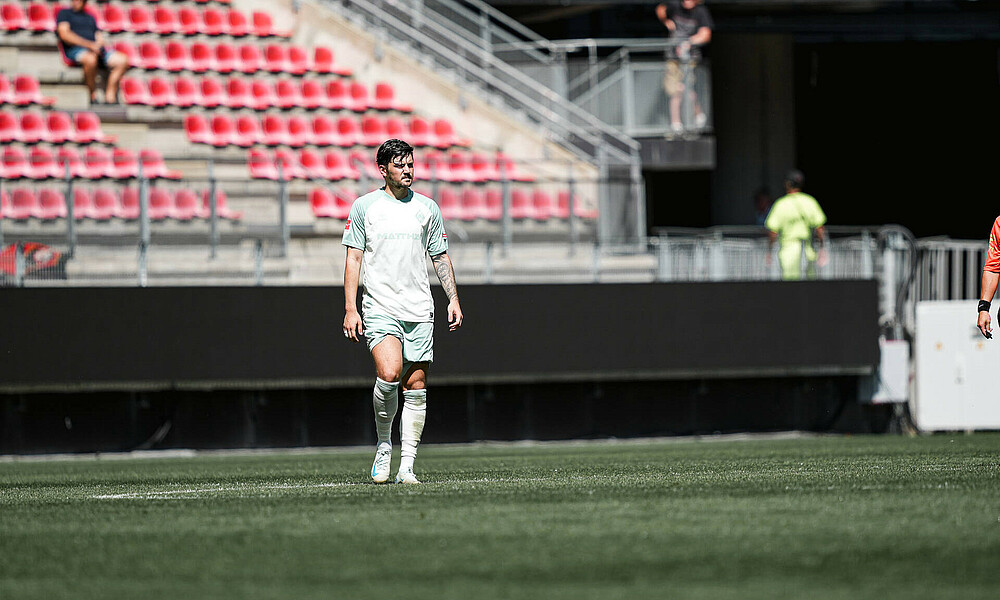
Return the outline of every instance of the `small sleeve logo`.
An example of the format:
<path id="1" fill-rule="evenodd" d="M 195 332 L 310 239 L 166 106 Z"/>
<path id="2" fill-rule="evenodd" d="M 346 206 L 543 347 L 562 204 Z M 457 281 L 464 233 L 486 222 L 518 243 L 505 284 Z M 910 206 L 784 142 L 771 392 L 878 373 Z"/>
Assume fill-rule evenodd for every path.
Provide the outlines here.
<path id="1" fill-rule="evenodd" d="M 346 222 L 345 227 L 345 232 L 349 231 L 350 227 L 351 221 L 349 218 Z"/>

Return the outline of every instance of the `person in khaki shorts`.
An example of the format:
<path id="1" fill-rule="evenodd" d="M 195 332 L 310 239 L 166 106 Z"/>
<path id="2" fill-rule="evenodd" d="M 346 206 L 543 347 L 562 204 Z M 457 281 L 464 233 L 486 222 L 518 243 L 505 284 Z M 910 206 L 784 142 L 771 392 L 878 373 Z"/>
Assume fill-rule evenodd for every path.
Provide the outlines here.
<path id="1" fill-rule="evenodd" d="M 656 12 L 658 18 L 668 30 L 670 39 L 678 41 L 677 46 L 671 46 L 667 51 L 668 57 L 664 79 L 664 88 L 669 100 L 671 128 L 674 132 L 682 132 L 686 126 L 681 117 L 681 106 L 683 95 L 689 83 L 692 89 L 687 92 L 694 109 L 694 128 L 702 129 L 707 123 L 707 116 L 699 102 L 693 88 L 694 78 L 694 71 L 703 55 L 703 49 L 711 40 L 714 23 L 708 9 L 702 4 L 702 0 L 675 0 L 657 5 Z"/>
<path id="2" fill-rule="evenodd" d="M 397 390 L 402 383 L 403 406 L 400 422 L 401 457 L 395 483 L 420 484 L 413 472 L 413 465 L 425 422 L 427 373 L 433 358 L 433 334 L 434 308 L 426 266 L 426 256 L 430 255 L 437 276 L 449 300 L 448 313 L 449 331 L 455 331 L 462 325 L 464 316 L 460 305 L 441 212 L 434 200 L 410 190 L 414 176 L 413 147 L 404 141 L 392 138 L 381 145 L 376 154 L 376 163 L 386 185 L 356 199 L 350 211 L 342 242 L 346 247 L 344 336 L 355 343 L 365 337 L 376 367 L 376 383 L 372 394 L 378 443 L 371 473 L 372 480 L 377 483 L 388 482 L 392 457 L 391 428 L 398 406 Z M 365 268 L 362 305 L 363 318 L 356 304 L 362 264 Z"/>

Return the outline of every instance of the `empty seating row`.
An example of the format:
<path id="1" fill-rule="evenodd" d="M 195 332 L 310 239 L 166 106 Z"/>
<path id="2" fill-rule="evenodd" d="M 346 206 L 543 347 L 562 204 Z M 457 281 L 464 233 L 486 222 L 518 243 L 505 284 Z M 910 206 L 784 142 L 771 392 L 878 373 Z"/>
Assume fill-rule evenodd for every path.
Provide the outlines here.
<path id="1" fill-rule="evenodd" d="M 27 144 L 42 142 L 56 144 L 72 143 L 85 144 L 93 143 L 110 144 L 117 140 L 116 136 L 105 134 L 100 119 L 96 113 L 89 111 L 82 111 L 74 113 L 59 111 L 38 112 L 33 110 L 12 111 L 0 110 L 0 143 L 20 142 Z"/>
<path id="2" fill-rule="evenodd" d="M 0 105 L 9 104 L 21 106 L 35 105 L 52 106 L 57 99 L 42 95 L 39 81 L 36 77 L 25 74 L 18 74 L 13 77 L 13 81 L 5 73 L 0 73 Z"/>
<path id="3" fill-rule="evenodd" d="M 122 78 L 121 87 L 123 101 L 127 104 L 159 107 L 174 106 L 183 107 L 198 106 L 208 108 L 223 106 L 236 109 L 266 110 L 272 108 L 313 110 L 317 109 L 346 110 L 363 113 L 369 110 L 384 111 L 411 112 L 411 107 L 397 101 L 393 87 L 385 82 L 376 83 L 373 95 L 369 95 L 368 87 L 361 82 L 336 79 L 323 82 L 313 79 L 271 79 L 232 77 L 221 80 L 211 76 L 193 77 L 179 75 L 171 78 L 154 76 L 147 79 L 136 77 Z"/>
<path id="4" fill-rule="evenodd" d="M 270 112 L 259 118 L 253 114 L 230 115 L 217 113 L 210 117 L 199 112 L 185 115 L 184 126 L 188 140 L 194 143 L 224 147 L 230 145 L 248 147 L 258 144 L 295 147 L 312 146 L 322 147 L 333 146 L 348 148 L 359 145 L 377 146 L 389 138 L 404 138 L 416 147 L 433 147 L 443 149 L 468 146 L 468 142 L 455 135 L 454 128 L 447 119 L 438 119 L 432 122 L 416 116 L 408 120 L 393 116 L 383 117 L 371 115 L 359 118 L 351 116 L 332 117 L 325 115 L 316 115 L 311 118 L 299 115 L 286 116 Z"/>
<path id="5" fill-rule="evenodd" d="M 90 179 L 129 179 L 138 177 L 141 164 L 143 177 L 154 179 L 181 179 L 181 172 L 167 168 L 161 152 L 151 148 L 143 149 L 138 152 L 120 147 L 109 149 L 102 146 L 90 146 L 81 154 L 72 146 L 61 146 L 56 152 L 44 146 L 33 146 L 29 152 L 17 146 L 9 145 L 4 147 L 0 160 L 0 179 L 28 179 L 37 180 L 66 178 L 68 165 L 70 177 Z"/>
<path id="6" fill-rule="evenodd" d="M 127 56 L 131 65 L 142 70 L 162 70 L 174 72 L 188 71 L 197 73 L 210 72 L 227 73 L 236 72 L 248 74 L 265 73 L 300 75 L 309 74 L 334 75 L 347 77 L 352 75 L 352 70 L 338 65 L 334 61 L 333 50 L 326 46 L 314 46 L 311 51 L 303 46 L 284 43 L 272 43 L 262 46 L 256 43 L 234 44 L 223 42 L 197 42 L 188 43 L 176 40 L 162 41 L 147 40 L 136 44 L 120 39 L 112 45 L 114 49 Z"/>
<path id="7" fill-rule="evenodd" d="M 95 189 L 77 188 L 73 189 L 73 216 L 77 220 L 109 221 L 113 219 L 137 220 L 141 211 L 139 190 L 133 187 L 119 191 L 113 188 L 99 188 Z M 0 193 L 0 217 L 15 220 L 27 220 L 33 218 L 47 220 L 66 218 L 69 212 L 64 193 L 60 190 L 51 188 L 37 189 L 18 187 L 10 191 L 4 190 Z M 204 189 L 200 194 L 187 188 L 172 191 L 152 186 L 148 199 L 149 215 L 152 220 L 174 219 L 181 221 L 211 218 L 209 191 Z M 216 195 L 216 214 L 219 219 L 242 220 L 243 213 L 229 209 L 225 193 L 218 191 Z"/>
<path id="8" fill-rule="evenodd" d="M 85 9 L 93 15 L 100 29 L 110 33 L 128 32 L 137 34 L 230 36 L 234 37 L 255 36 L 261 38 L 279 37 L 287 39 L 292 32 L 277 30 L 269 13 L 262 11 L 253 11 L 249 16 L 236 9 L 205 8 L 157 6 L 149 7 L 139 4 L 128 7 L 107 3 L 101 8 L 94 6 Z M 54 32 L 56 28 L 56 16 L 61 9 L 69 6 L 36 1 L 31 3 L 7 2 L 0 6 L 0 29 L 8 31 Z"/>
<path id="9" fill-rule="evenodd" d="M 499 221 L 503 216 L 503 191 L 494 187 L 488 188 L 466 187 L 459 190 L 443 185 L 438 191 L 436 200 L 446 220 L 474 221 L 478 220 Z M 553 197 L 549 191 L 539 188 L 530 191 L 516 188 L 511 191 L 510 206 L 511 218 L 519 220 L 547 221 L 552 218 L 568 219 L 570 214 L 569 203 L 570 194 L 568 190 L 561 190 Z M 314 217 L 346 220 L 356 195 L 348 188 L 329 189 L 324 186 L 311 189 L 308 198 Z M 573 211 L 578 218 L 590 220 L 597 218 L 597 212 L 576 206 Z"/>
<path id="10" fill-rule="evenodd" d="M 374 158 L 371 151 L 356 150 L 349 152 L 333 150 L 323 152 L 310 149 L 303 149 L 297 152 L 278 148 L 273 153 L 263 149 L 250 149 L 248 157 L 248 165 L 251 178 L 279 180 L 278 165 L 281 164 L 281 176 L 287 179 L 357 180 L 363 175 L 374 180 L 381 177 L 374 163 Z M 493 157 L 480 153 L 453 151 L 446 154 L 434 150 L 426 152 L 418 152 L 415 161 L 416 179 L 452 183 L 481 183 L 502 181 L 504 175 L 510 181 L 533 182 L 534 178 L 515 169 L 511 160 L 500 152 Z M 500 173 L 501 164 L 505 169 L 505 174 Z"/>

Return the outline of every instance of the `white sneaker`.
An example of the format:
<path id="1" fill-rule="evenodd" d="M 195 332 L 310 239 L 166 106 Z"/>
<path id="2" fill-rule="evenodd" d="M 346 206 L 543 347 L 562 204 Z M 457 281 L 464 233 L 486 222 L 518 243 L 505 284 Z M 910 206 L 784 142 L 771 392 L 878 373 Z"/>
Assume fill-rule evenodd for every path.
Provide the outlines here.
<path id="1" fill-rule="evenodd" d="M 412 471 L 399 471 L 395 479 L 395 484 L 420 484 L 421 482 L 417 479 Z"/>
<path id="2" fill-rule="evenodd" d="M 371 478 L 376 483 L 384 483 L 388 481 L 390 474 L 390 469 L 392 453 L 391 446 L 381 446 L 377 449 L 371 472 Z"/>
<path id="3" fill-rule="evenodd" d="M 696 127 L 700 128 L 704 128 L 707 123 L 707 115 L 703 113 L 700 113 L 695 116 L 695 123 Z"/>

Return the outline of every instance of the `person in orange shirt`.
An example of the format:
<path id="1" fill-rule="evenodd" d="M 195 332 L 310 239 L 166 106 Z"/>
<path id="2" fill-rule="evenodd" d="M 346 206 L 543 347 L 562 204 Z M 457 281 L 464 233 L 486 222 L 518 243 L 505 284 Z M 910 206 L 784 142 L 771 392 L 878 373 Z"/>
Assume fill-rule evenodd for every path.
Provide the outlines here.
<path id="1" fill-rule="evenodd" d="M 1000 277 L 1000 217 L 997 217 L 993 225 L 989 238 L 987 258 L 983 270 L 981 285 L 981 295 L 978 306 L 978 314 L 977 325 L 984 336 L 988 339 L 992 338 L 991 317 L 989 312 L 991 301 L 996 291 Z"/>

